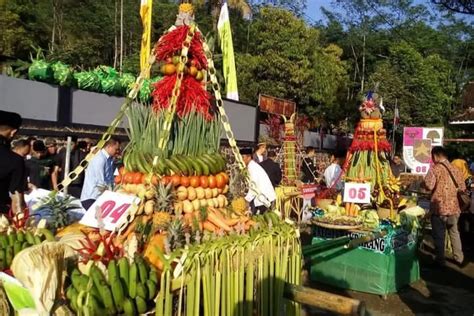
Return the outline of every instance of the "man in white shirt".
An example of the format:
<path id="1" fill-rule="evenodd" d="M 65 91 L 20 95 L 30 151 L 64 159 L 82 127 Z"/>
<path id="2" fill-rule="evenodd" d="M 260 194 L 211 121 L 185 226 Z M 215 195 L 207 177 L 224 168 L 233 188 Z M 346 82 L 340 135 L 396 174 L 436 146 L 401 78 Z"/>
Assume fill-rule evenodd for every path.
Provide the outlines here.
<path id="1" fill-rule="evenodd" d="M 114 156 L 118 153 L 120 146 L 120 142 L 114 139 L 111 139 L 105 143 L 104 147 L 90 162 L 85 172 L 84 184 L 81 195 L 81 202 L 84 208 L 88 209 L 101 194 L 101 186 L 109 186 L 113 184 L 114 180 Z"/>
<path id="2" fill-rule="evenodd" d="M 334 189 L 338 191 L 342 191 L 343 187 L 342 174 L 342 170 L 341 165 L 343 164 L 345 157 L 345 153 L 341 151 L 337 151 L 331 155 L 331 163 L 325 170 L 324 175 L 326 186 L 330 188 Z"/>
<path id="3" fill-rule="evenodd" d="M 248 174 L 249 172 L 250 181 L 255 183 L 256 188 L 259 192 L 255 192 L 249 188 L 247 195 L 245 196 L 245 200 L 250 203 L 252 213 L 256 214 L 262 213 L 268 210 L 276 199 L 276 194 L 270 179 L 264 169 L 256 162 L 252 158 L 252 150 L 249 148 L 245 148 L 240 150 L 240 152 L 244 161 L 247 166 Z"/>

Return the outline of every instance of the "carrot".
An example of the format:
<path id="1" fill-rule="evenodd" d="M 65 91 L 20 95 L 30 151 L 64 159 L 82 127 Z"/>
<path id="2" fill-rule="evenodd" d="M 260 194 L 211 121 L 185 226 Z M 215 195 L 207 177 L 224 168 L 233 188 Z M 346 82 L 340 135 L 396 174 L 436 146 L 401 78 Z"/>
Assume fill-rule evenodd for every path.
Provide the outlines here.
<path id="1" fill-rule="evenodd" d="M 214 212 L 210 211 L 212 212 L 208 212 L 207 219 L 209 221 L 213 224 L 219 228 L 221 228 L 226 231 L 228 232 L 231 231 L 231 228 L 220 218 Z"/>
<path id="2" fill-rule="evenodd" d="M 130 223 L 125 231 L 120 235 L 118 239 L 122 242 L 124 242 L 131 233 L 134 232 L 137 224 L 136 225 L 136 220 L 135 220 Z"/>
<path id="3" fill-rule="evenodd" d="M 229 226 L 233 226 L 242 221 L 240 218 L 235 218 L 237 219 L 225 219 L 224 222 Z"/>
<path id="4" fill-rule="evenodd" d="M 256 224 L 256 222 L 250 219 L 244 224 L 252 226 Z"/>
<path id="5" fill-rule="evenodd" d="M 204 229 L 207 230 L 211 232 L 215 232 L 216 231 L 216 227 L 210 222 L 206 220 L 202 224 Z"/>
<path id="6" fill-rule="evenodd" d="M 350 203 L 345 203 L 345 211 L 347 216 L 351 216 L 351 210 Z"/>

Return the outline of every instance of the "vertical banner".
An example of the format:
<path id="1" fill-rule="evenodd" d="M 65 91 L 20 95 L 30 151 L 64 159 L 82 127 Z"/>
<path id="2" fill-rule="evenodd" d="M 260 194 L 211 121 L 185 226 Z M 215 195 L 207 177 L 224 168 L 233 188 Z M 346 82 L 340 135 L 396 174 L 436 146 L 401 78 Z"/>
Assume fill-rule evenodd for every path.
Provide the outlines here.
<path id="1" fill-rule="evenodd" d="M 403 135 L 403 159 L 408 168 L 410 168 L 412 173 L 417 174 L 425 174 L 428 172 L 431 162 L 431 148 L 437 146 L 442 146 L 443 142 L 444 128 L 407 127 L 405 127 Z"/>
<path id="2" fill-rule="evenodd" d="M 141 18 L 142 22 L 143 31 L 142 35 L 140 57 L 140 71 L 146 68 L 150 54 L 151 46 L 151 28 L 152 6 L 152 0 L 141 0 L 140 13 Z M 145 78 L 149 78 L 150 75 L 149 71 L 145 74 Z"/>
<path id="3" fill-rule="evenodd" d="M 228 6 L 225 0 L 222 6 L 218 22 L 218 31 L 220 43 L 223 59 L 223 72 L 226 85 L 226 98 L 239 101 L 238 91 L 236 71 L 232 37 Z"/>

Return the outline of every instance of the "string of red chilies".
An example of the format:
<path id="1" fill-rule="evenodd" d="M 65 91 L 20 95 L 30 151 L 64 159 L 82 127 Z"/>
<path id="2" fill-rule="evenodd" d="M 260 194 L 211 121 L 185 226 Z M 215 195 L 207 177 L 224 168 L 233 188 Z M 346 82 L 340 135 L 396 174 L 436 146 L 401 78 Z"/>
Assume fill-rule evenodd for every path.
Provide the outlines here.
<path id="1" fill-rule="evenodd" d="M 176 114 L 181 118 L 193 110 L 202 114 L 207 120 L 212 119 L 212 115 L 210 112 L 210 94 L 203 88 L 201 83 L 194 78 L 188 75 L 185 75 L 182 82 L 179 95 L 176 106 Z M 167 76 L 155 84 L 155 88 L 152 94 L 153 98 L 153 108 L 157 111 L 169 108 L 172 94 L 176 81 L 178 75 L 170 75 L 172 76 Z"/>
<path id="2" fill-rule="evenodd" d="M 164 61 L 168 58 L 176 55 L 180 55 L 180 53 L 188 32 L 189 26 L 184 25 L 178 27 L 162 36 L 158 42 L 155 47 L 155 54 L 158 60 Z M 189 50 L 198 68 L 207 69 L 207 60 L 204 52 L 202 36 L 200 32 L 196 31 L 191 42 Z"/>

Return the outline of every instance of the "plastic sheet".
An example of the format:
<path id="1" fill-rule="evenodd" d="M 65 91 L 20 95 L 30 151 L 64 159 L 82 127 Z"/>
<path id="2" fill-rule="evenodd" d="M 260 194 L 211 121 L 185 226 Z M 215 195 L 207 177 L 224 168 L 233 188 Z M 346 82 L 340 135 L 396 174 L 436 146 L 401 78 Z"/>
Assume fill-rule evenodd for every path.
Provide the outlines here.
<path id="1" fill-rule="evenodd" d="M 53 76 L 53 72 L 49 63 L 42 59 L 36 59 L 38 60 L 33 60 L 28 70 L 28 75 L 29 79 L 33 80 L 50 82 L 52 80 Z"/>
<path id="2" fill-rule="evenodd" d="M 106 66 L 101 66 L 95 71 L 100 80 L 100 92 L 113 95 L 120 93 L 121 88 L 117 71 L 114 68 Z"/>
<path id="3" fill-rule="evenodd" d="M 65 64 L 59 61 L 52 64 L 51 68 L 53 72 L 53 78 L 55 83 L 61 86 L 70 86 L 73 82 L 74 78 L 73 76 L 73 72 L 72 68 Z"/>
<path id="4" fill-rule="evenodd" d="M 85 71 L 83 72 L 79 72 L 74 74 L 74 77 L 77 82 L 77 85 L 79 89 L 81 89 L 91 91 L 98 92 L 100 87 L 100 79 L 95 71 Z"/>
<path id="5" fill-rule="evenodd" d="M 403 287 L 418 280 L 420 276 L 418 259 L 416 255 L 417 245 L 414 239 L 414 235 L 404 231 L 395 230 L 384 237 L 375 240 L 351 250 L 340 247 L 327 250 L 311 257 L 313 264 L 311 268 L 311 279 L 323 283 L 340 288 L 382 295 L 396 292 Z M 321 243 L 328 239 L 320 237 L 313 238 L 313 244 Z M 330 232 L 325 232 L 328 237 Z"/>

